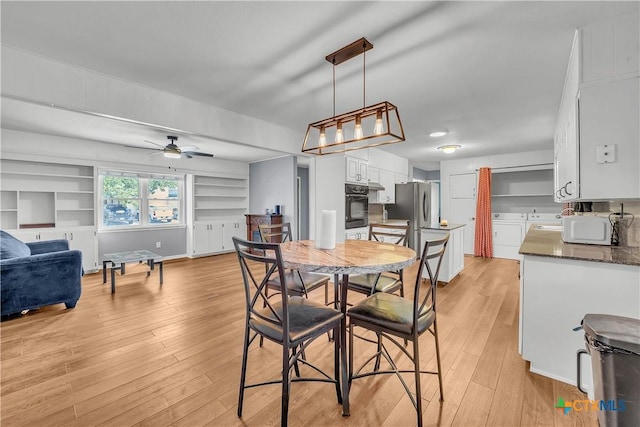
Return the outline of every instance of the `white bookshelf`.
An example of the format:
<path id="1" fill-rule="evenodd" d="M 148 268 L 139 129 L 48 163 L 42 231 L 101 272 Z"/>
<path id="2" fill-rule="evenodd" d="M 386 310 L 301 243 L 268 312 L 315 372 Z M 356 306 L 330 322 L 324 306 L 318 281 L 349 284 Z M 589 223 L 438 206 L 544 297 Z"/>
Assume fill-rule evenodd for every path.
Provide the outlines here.
<path id="1" fill-rule="evenodd" d="M 90 166 L 57 164 L 3 159 L 1 164 L 2 168 L 0 176 L 2 180 L 0 195 L 0 226 L 4 229 L 78 227 L 93 227 L 95 223 L 94 167 Z"/>
<path id="2" fill-rule="evenodd" d="M 238 178 L 196 175 L 194 178 L 194 187 L 193 191 L 194 197 L 193 203 L 194 213 L 194 222 L 207 221 L 225 218 L 241 216 L 248 211 L 248 178 L 244 177 L 236 177 Z"/>

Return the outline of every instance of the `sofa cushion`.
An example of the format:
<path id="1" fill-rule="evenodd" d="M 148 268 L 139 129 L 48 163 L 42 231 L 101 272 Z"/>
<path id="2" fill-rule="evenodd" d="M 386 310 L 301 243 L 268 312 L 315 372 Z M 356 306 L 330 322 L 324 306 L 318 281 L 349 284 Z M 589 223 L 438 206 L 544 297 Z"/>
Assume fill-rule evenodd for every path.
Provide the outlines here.
<path id="1" fill-rule="evenodd" d="M 31 255 L 31 251 L 29 247 L 24 243 L 13 236 L 5 232 L 0 230 L 0 259 L 10 259 L 12 258 L 29 256 Z"/>

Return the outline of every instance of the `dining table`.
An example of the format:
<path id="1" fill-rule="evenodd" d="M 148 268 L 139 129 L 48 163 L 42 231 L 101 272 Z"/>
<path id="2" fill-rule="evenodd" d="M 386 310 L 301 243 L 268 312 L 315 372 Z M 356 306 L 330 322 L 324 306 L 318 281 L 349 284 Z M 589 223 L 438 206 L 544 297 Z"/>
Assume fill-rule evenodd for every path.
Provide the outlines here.
<path id="1" fill-rule="evenodd" d="M 334 275 L 334 302 L 343 314 L 340 332 L 341 343 L 346 343 L 347 317 L 347 300 L 349 276 L 353 274 L 382 273 L 386 271 L 396 271 L 408 267 L 416 261 L 416 252 L 412 249 L 405 246 L 371 240 L 347 240 L 343 242 L 336 242 L 334 248 L 328 249 L 318 248 L 315 241 L 309 240 L 283 242 L 280 246 L 284 267 L 306 272 L 330 274 Z M 349 416 L 349 386 L 347 365 L 348 357 L 346 350 L 342 350 L 340 356 L 341 388 L 343 411 L 343 416 Z M 342 345 L 342 349 L 346 349 L 346 345 Z"/>

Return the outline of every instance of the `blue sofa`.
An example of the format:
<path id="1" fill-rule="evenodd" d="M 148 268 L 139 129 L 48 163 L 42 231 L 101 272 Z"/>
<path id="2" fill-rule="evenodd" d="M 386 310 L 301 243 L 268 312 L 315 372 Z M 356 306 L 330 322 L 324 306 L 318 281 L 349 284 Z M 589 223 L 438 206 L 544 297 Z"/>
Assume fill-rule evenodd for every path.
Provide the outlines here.
<path id="1" fill-rule="evenodd" d="M 66 240 L 54 240 L 30 243 L 24 243 L 4 231 L 0 231 L 0 283 L 1 315 L 5 316 L 48 305 L 63 303 L 69 308 L 74 308 L 81 295 L 82 261 L 82 253 L 78 250 L 70 250 Z"/>

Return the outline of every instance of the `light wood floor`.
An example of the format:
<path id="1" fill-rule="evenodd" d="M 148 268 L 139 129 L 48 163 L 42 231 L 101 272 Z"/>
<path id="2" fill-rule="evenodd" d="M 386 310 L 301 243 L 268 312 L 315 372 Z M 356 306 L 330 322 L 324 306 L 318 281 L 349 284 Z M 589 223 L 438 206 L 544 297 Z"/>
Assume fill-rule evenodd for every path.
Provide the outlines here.
<path id="1" fill-rule="evenodd" d="M 279 425 L 280 420 L 279 385 L 250 389 L 246 394 L 242 420 L 236 414 L 244 314 L 244 304 L 241 277 L 234 253 L 217 256 L 165 263 L 164 287 L 160 288 L 155 274 L 148 278 L 142 273 L 118 277 L 116 294 L 112 295 L 99 274 L 84 276 L 82 297 L 74 310 L 65 310 L 62 304 L 45 308 L 1 323 L 1 426 L 229 426 Z M 437 379 L 430 375 L 423 378 L 424 425 L 495 426 L 532 426 L 597 425 L 595 413 L 571 413 L 565 415 L 553 406 L 560 396 L 566 400 L 585 399 L 574 387 L 530 373 L 517 351 L 518 315 L 518 265 L 515 261 L 466 257 L 464 272 L 446 287 L 438 288 L 439 320 L 444 375 L 445 403 L 438 402 Z M 290 426 L 410 426 L 416 424 L 414 409 L 396 377 L 378 377 L 355 381 L 351 393 L 351 416 L 343 419 L 333 385 L 318 383 L 293 383 L 289 415 Z M 249 378 L 280 376 L 280 347 L 268 342 L 263 348 L 253 347 L 249 357 Z M 332 345 L 323 337 L 313 344 L 306 356 L 326 367 L 331 367 Z M 427 334 L 421 340 L 421 357 L 424 368 L 435 367 L 433 339 Z M 356 347 L 356 359 L 361 359 L 371 346 L 363 343 Z M 414 281 L 416 268 L 410 268 L 407 283 Z M 313 297 L 320 299 L 323 291 L 315 291 Z"/>

